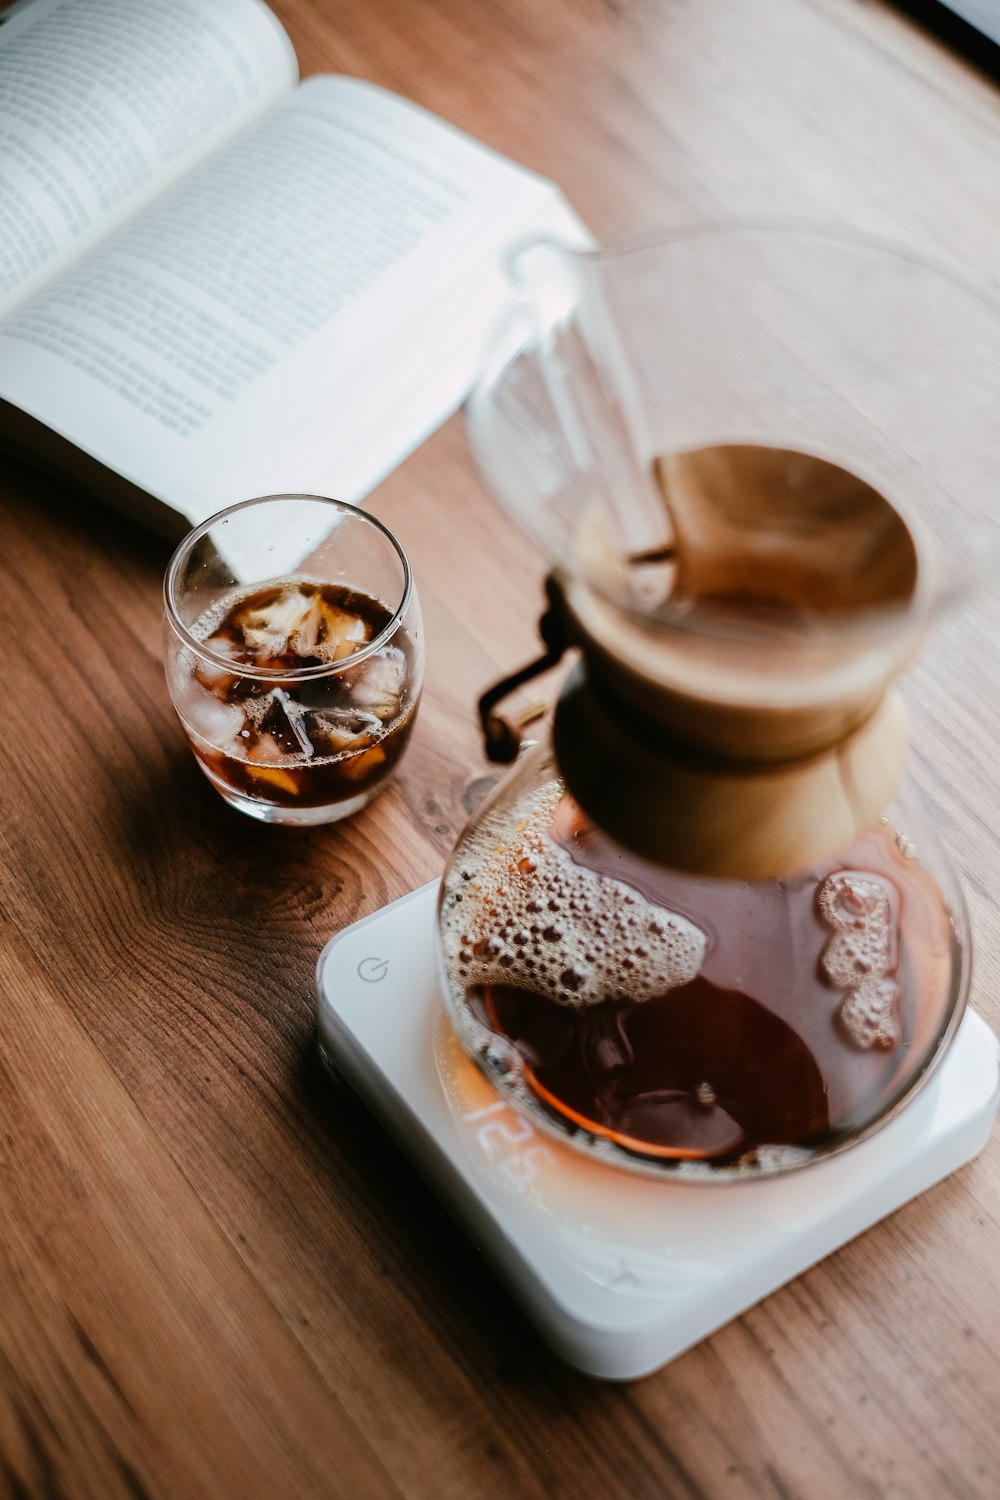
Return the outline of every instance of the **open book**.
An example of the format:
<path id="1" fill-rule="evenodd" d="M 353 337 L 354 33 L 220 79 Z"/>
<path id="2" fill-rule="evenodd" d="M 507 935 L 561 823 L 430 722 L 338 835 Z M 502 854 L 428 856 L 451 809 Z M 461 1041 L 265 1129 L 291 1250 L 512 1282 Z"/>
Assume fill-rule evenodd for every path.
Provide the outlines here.
<path id="1" fill-rule="evenodd" d="M 460 404 L 480 365 L 488 334 L 508 294 L 501 257 L 518 240 L 541 232 L 579 243 L 586 233 L 553 186 L 385 90 L 346 77 L 316 76 L 300 84 L 290 40 L 261 0 L 23 0 L 0 19 L 0 439 L 169 534 L 245 496 L 284 491 L 314 492 L 357 502 Z"/>

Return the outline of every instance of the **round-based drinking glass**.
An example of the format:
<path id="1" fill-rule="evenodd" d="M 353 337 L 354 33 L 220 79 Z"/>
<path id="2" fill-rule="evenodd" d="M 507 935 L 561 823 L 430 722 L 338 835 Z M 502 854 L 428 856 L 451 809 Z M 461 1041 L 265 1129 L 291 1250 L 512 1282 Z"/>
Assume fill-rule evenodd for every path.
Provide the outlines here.
<path id="1" fill-rule="evenodd" d="M 164 586 L 164 648 L 166 676 L 171 698 L 201 769 L 227 803 L 260 821 L 303 826 L 335 821 L 362 809 L 386 783 L 409 739 L 419 702 L 423 675 L 423 639 L 420 608 L 408 561 L 397 539 L 380 521 L 345 502 L 317 496 L 275 495 L 245 501 L 210 518 L 186 536 L 169 563 Z"/>

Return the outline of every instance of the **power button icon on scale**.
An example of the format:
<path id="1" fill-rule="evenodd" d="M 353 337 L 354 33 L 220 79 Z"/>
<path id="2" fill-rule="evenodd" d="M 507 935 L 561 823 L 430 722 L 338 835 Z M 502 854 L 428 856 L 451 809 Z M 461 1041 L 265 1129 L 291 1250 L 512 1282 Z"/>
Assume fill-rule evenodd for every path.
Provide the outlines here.
<path id="1" fill-rule="evenodd" d="M 378 983 L 386 977 L 389 965 L 388 960 L 375 956 L 367 956 L 358 963 L 357 970 L 358 978 L 367 983 Z"/>

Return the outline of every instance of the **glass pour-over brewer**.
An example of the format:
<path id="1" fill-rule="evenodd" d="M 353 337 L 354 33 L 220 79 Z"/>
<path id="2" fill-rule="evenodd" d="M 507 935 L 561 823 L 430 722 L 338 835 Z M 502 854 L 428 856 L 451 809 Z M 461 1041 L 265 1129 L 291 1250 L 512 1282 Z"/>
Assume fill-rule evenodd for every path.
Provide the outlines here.
<path id="1" fill-rule="evenodd" d="M 993 534 L 981 519 L 1000 455 L 994 415 L 1000 396 L 1000 320 L 979 296 L 951 277 L 877 245 L 813 234 L 737 229 L 660 238 L 582 254 L 539 243 L 514 259 L 521 305 L 469 407 L 473 444 L 487 481 L 551 560 L 542 667 L 578 648 L 545 739 L 520 749 L 513 769 L 457 842 L 441 888 L 439 930 L 446 1005 L 462 1045 L 509 1101 L 576 1148 L 645 1172 L 716 1181 L 774 1174 L 841 1150 L 876 1129 L 927 1079 L 959 1025 L 970 981 L 970 933 L 960 888 L 905 774 L 905 722 L 893 684 L 942 606 L 970 580 L 969 556 L 990 556 Z M 518 753 L 518 736 L 498 711 L 504 690 L 531 675 L 528 668 L 482 700 L 488 749 L 500 761 Z"/>

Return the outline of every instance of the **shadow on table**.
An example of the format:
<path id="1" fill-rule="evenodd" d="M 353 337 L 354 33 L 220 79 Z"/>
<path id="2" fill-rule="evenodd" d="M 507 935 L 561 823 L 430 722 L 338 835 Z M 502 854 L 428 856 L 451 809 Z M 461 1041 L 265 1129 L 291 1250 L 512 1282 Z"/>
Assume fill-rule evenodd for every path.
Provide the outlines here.
<path id="1" fill-rule="evenodd" d="M 394 1391 L 434 1389 L 433 1398 L 415 1397 L 414 1412 L 428 1411 L 443 1442 L 460 1421 L 477 1428 L 483 1453 L 510 1493 L 518 1493 L 517 1467 L 531 1461 L 550 1466 L 538 1434 L 570 1451 L 580 1436 L 609 1442 L 621 1395 L 561 1365 L 424 1182 L 358 1099 L 324 1072 L 316 1046 L 313 964 L 332 931 L 385 901 L 387 872 L 380 861 L 379 804 L 338 829 L 290 830 L 261 825 L 226 807 L 195 765 L 167 698 L 156 645 L 134 650 L 110 697 L 103 741 L 73 762 L 81 777 L 72 809 L 52 808 L 53 838 L 72 811 L 70 850 L 85 839 L 87 856 L 53 872 L 63 894 L 75 879 L 80 920 L 52 949 L 53 973 L 65 974 L 73 1008 L 205 1206 L 333 1387 L 341 1376 L 338 1363 L 363 1344 L 370 1370 L 391 1369 Z M 92 571 L 106 591 L 125 578 L 134 620 L 158 630 L 159 582 L 171 548 L 83 499 L 26 474 L 11 479 L 0 513 L 55 569 L 83 589 Z M 449 837 L 434 806 L 432 836 Z M 466 790 L 477 797 L 492 784 L 483 776 Z M 343 1331 L 344 1307 L 352 1303 L 353 1328 Z"/>

